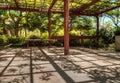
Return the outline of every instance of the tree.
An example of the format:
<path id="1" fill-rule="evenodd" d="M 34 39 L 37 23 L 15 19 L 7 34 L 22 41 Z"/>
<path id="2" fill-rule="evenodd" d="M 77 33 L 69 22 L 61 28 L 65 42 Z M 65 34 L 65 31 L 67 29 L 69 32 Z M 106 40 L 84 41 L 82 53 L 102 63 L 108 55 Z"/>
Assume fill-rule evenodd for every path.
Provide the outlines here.
<path id="1" fill-rule="evenodd" d="M 106 13 L 105 16 L 109 17 L 112 21 L 114 23 L 115 27 L 120 27 L 120 8 L 117 9 Z"/>
<path id="2" fill-rule="evenodd" d="M 9 20 L 10 22 L 13 26 L 13 33 L 14 31 L 13 35 L 18 37 L 18 33 L 20 29 L 20 21 L 22 20 L 23 16 L 23 12 L 21 11 L 15 11 L 9 10 L 8 14 L 9 12 L 8 16 L 9 14 Z"/>
<path id="3" fill-rule="evenodd" d="M 93 28 L 93 20 L 91 18 L 83 16 L 71 16 L 70 19 L 70 31 L 75 30 L 77 30 L 75 31 L 83 34 L 88 34 L 83 32 L 85 31 L 88 31 Z"/>
<path id="4" fill-rule="evenodd" d="M 27 23 L 28 29 L 28 30 L 33 31 L 36 29 L 39 29 L 41 33 L 42 36 L 42 32 L 43 33 L 47 31 L 48 21 L 47 14 L 41 13 L 30 13 L 27 18 L 28 24 Z"/>

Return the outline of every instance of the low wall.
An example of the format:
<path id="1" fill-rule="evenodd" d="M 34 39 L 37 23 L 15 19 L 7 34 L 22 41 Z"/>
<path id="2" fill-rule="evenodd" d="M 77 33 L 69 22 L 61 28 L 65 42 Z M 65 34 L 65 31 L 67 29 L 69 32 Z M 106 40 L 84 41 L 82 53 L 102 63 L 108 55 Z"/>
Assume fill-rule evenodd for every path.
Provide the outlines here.
<path id="1" fill-rule="evenodd" d="M 120 36 L 115 36 L 115 46 L 116 50 L 120 51 Z"/>

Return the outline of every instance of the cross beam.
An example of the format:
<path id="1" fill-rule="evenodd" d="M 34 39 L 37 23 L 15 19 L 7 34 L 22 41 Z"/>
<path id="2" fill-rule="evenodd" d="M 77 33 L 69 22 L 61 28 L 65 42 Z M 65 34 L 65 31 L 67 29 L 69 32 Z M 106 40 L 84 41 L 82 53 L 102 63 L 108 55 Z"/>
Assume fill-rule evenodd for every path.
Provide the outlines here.
<path id="1" fill-rule="evenodd" d="M 14 10 L 23 11 L 36 12 L 40 12 L 47 13 L 49 11 L 47 10 L 42 10 L 36 9 L 26 8 L 22 8 L 18 7 L 20 8 L 14 7 L 2 6 L 0 6 L 0 10 Z M 56 13 L 63 14 L 64 12 L 53 10 L 51 10 L 52 13 Z"/>
<path id="2" fill-rule="evenodd" d="M 118 6 L 112 7 L 100 12 L 94 15 L 95 16 L 97 16 L 103 13 L 116 9 L 120 7 L 120 3 Z"/>
<path id="3" fill-rule="evenodd" d="M 18 2 L 15 0 L 14 1 L 17 8 L 19 7 Z"/>
<path id="4" fill-rule="evenodd" d="M 48 10 L 48 12 L 50 12 L 52 8 L 55 4 L 57 1 L 58 0 L 53 0 Z"/>
<path id="5" fill-rule="evenodd" d="M 80 7 L 72 10 L 70 11 L 74 12 L 78 12 L 81 11 L 79 12 L 83 11 L 96 3 L 100 1 L 101 0 L 92 0 L 91 2 L 84 4 Z"/>

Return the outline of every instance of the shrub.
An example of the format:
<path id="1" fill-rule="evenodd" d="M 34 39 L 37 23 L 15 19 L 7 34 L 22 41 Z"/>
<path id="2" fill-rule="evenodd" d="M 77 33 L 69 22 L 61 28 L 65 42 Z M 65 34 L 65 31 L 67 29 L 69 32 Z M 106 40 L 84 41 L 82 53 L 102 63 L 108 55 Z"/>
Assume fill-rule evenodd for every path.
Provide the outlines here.
<path id="1" fill-rule="evenodd" d="M 0 45 L 3 45 L 7 43 L 7 37 L 4 35 L 0 35 Z"/>
<path id="2" fill-rule="evenodd" d="M 15 44 L 17 44 L 22 43 L 25 39 L 26 38 L 22 37 L 11 36 L 9 37 L 8 38 L 8 43 Z"/>
<path id="3" fill-rule="evenodd" d="M 33 42 L 29 42 L 29 46 L 46 46 L 47 45 L 47 41 L 43 41 L 45 40 L 41 41 Z M 45 35 L 41 37 L 40 36 L 32 35 L 27 39 L 42 39 L 40 40 L 45 39 L 46 39 L 45 36 Z"/>
<path id="4" fill-rule="evenodd" d="M 115 31 L 115 35 L 119 35 L 120 37 L 120 27 L 116 27 Z"/>
<path id="5" fill-rule="evenodd" d="M 40 37 L 35 35 L 32 35 L 28 38 L 31 39 L 40 39 Z"/>
<path id="6" fill-rule="evenodd" d="M 58 46 L 63 46 L 64 42 L 63 40 L 56 40 L 53 45 Z"/>
<path id="7" fill-rule="evenodd" d="M 100 36 L 103 40 L 105 44 L 109 44 L 114 42 L 115 41 L 114 36 L 115 38 L 114 29 L 110 28 L 102 28 L 100 31 Z"/>
<path id="8" fill-rule="evenodd" d="M 80 40 L 78 39 L 74 40 L 70 40 L 70 46 L 79 46 L 80 44 Z"/>

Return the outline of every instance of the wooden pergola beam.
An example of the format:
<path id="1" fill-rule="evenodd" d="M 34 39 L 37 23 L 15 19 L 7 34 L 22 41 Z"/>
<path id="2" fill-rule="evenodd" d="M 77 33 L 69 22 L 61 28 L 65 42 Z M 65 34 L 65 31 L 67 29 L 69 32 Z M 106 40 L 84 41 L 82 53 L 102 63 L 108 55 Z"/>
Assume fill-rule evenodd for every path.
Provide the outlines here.
<path id="1" fill-rule="evenodd" d="M 77 8 L 73 10 L 70 11 L 75 12 L 78 11 L 76 12 L 81 11 L 79 12 L 83 11 L 96 3 L 100 1 L 101 0 L 92 0 L 91 2 L 84 4 L 78 8 Z"/>
<path id="2" fill-rule="evenodd" d="M 69 39 L 73 40 L 76 39 L 96 39 L 100 36 L 94 35 L 96 36 L 69 36 Z M 64 40 L 64 36 L 51 36 L 51 40 L 52 39 Z"/>
<path id="3" fill-rule="evenodd" d="M 57 1 L 58 0 L 53 0 L 48 10 L 48 12 L 51 12 L 52 7 L 54 6 Z"/>
<path id="4" fill-rule="evenodd" d="M 48 13 L 48 10 L 42 10 L 36 9 L 26 8 L 22 8 L 18 7 L 20 8 L 14 7 L 2 6 L 0 6 L 0 10 L 13 10 L 24 11 L 35 12 L 39 12 Z M 64 12 L 61 11 L 51 10 L 52 14 L 53 13 L 63 14 Z"/>
<path id="5" fill-rule="evenodd" d="M 48 13 L 48 39 L 51 39 L 51 13 Z M 49 46 L 51 46 L 51 42 L 49 40 Z"/>
<path id="6" fill-rule="evenodd" d="M 94 14 L 94 16 L 97 16 L 103 13 L 116 9 L 120 7 L 120 3 L 118 6 L 112 7 L 105 10 L 98 13 Z"/>
<path id="7" fill-rule="evenodd" d="M 19 7 L 18 2 L 15 0 L 14 1 L 17 8 Z"/>
<path id="8" fill-rule="evenodd" d="M 94 14 L 90 14 L 90 13 L 85 14 L 78 12 L 71 12 L 70 10 L 70 15 L 72 16 L 73 15 L 77 15 L 88 16 L 94 16 Z"/>

